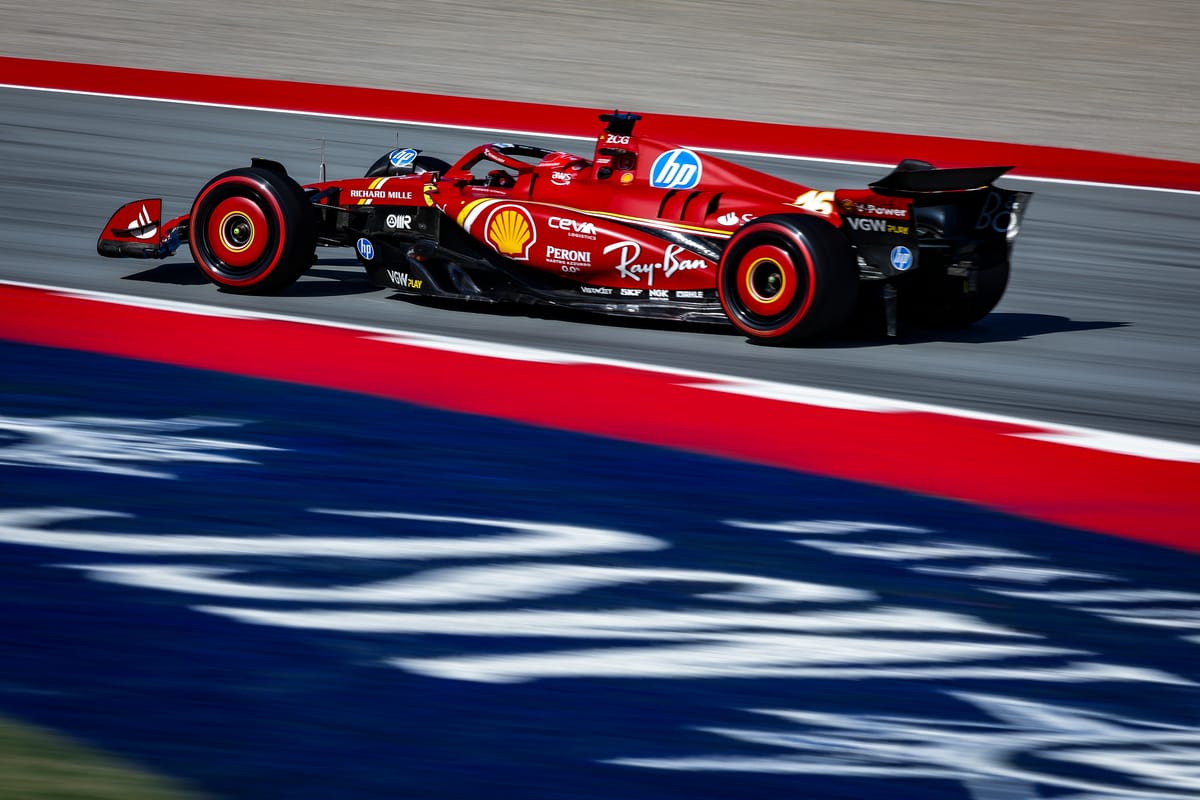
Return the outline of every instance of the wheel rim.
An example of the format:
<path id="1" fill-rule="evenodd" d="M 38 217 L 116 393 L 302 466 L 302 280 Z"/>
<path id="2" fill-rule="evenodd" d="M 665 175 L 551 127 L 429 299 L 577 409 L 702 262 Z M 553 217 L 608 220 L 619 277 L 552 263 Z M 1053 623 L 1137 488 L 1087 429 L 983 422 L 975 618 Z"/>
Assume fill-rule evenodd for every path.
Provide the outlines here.
<path id="1" fill-rule="evenodd" d="M 736 276 L 737 293 L 747 313 L 764 318 L 776 318 L 788 311 L 796 297 L 800 281 L 791 256 L 781 247 L 771 244 L 761 244 L 748 250 L 739 261 Z"/>
<path id="2" fill-rule="evenodd" d="M 270 226 L 268 219 L 261 206 L 249 198 L 242 196 L 230 196 L 219 201 L 208 216 L 205 230 L 210 250 L 215 259 L 224 268 L 232 272 L 243 272 L 255 268 L 268 246 Z"/>

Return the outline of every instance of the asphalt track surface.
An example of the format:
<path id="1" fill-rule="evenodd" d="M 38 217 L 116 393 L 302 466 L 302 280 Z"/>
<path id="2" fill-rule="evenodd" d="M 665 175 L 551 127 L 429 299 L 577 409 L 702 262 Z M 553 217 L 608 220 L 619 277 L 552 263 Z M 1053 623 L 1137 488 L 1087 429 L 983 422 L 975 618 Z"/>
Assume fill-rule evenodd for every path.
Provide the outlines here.
<path id="1" fill-rule="evenodd" d="M 166 262 L 112 261 L 95 255 L 94 240 L 109 214 L 126 200 L 160 196 L 167 216 L 185 213 L 199 187 L 211 176 L 260 154 L 281 160 L 300 181 L 316 180 L 323 147 L 330 176 L 355 175 L 397 142 L 451 161 L 478 141 L 517 139 L 512 133 L 407 128 L 390 124 L 9 89 L 0 93 L 6 113 L 0 132 L 0 157 L 8 166 L 0 181 L 0 238 L 5 244 L 0 279 L 226 306 L 574 352 L 579 354 L 859 392 L 1186 442 L 1200 442 L 1195 402 L 1200 383 L 1195 305 L 1200 290 L 1198 194 L 1007 179 L 1006 185 L 1036 192 L 1016 253 L 1013 280 L 996 312 L 967 331 L 941 335 L 911 331 L 897 343 L 860 334 L 794 350 L 755 346 L 729 330 L 424 305 L 394 299 L 389 292 L 371 287 L 349 251 L 324 251 L 321 263 L 281 297 L 241 297 L 221 293 L 201 279 L 185 252 Z M 821 188 L 862 185 L 882 168 L 739 156 L 745 163 Z M 529 135 L 524 141 L 586 151 L 590 144 Z"/>

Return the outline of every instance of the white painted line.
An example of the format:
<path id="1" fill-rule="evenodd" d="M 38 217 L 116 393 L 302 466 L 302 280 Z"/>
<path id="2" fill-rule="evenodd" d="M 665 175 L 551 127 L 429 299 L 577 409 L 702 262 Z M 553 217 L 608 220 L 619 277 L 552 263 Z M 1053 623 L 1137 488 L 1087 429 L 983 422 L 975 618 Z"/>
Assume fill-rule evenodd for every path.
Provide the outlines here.
<path id="1" fill-rule="evenodd" d="M 674 368 L 626 360 L 580 355 L 546 349 L 330 321 L 315 318 L 221 307 L 6 280 L 0 280 L 0 285 L 30 288 L 71 297 L 128 306 L 227 318 L 288 322 L 363 333 L 378 341 L 497 359 L 566 365 L 608 366 L 670 376 L 685 387 L 827 408 L 876 413 L 926 413 L 1002 424 L 1025 429 L 1005 434 L 1013 437 L 1036 439 L 1079 448 L 1173 462 L 1200 463 L 1200 445 L 964 409 L 815 387 Z"/>

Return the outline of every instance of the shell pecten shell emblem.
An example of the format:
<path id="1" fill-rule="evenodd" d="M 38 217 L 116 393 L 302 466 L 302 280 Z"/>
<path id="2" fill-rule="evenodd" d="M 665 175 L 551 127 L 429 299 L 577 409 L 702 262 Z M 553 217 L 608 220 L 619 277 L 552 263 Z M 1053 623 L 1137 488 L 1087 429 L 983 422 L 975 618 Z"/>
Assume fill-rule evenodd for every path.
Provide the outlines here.
<path id="1" fill-rule="evenodd" d="M 515 205 L 508 204 L 499 207 L 489 216 L 486 227 L 486 238 L 499 253 L 515 260 L 527 260 L 530 247 L 536 239 L 536 231 L 533 219 L 525 209 Z"/>

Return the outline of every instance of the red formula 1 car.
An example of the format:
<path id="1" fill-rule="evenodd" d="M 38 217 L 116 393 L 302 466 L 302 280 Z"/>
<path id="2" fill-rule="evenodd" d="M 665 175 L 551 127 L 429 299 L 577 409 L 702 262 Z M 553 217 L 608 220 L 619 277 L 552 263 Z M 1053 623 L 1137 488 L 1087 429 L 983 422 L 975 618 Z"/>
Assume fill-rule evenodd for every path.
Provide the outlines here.
<path id="1" fill-rule="evenodd" d="M 848 319 L 858 304 L 873 303 L 883 310 L 891 335 L 900 319 L 927 326 L 965 326 L 989 313 L 1008 284 L 1011 248 L 1030 194 L 992 186 L 1008 167 L 937 169 L 924 162 L 906 161 L 867 189 L 816 190 L 696 151 L 638 136 L 635 113 L 601 114 L 602 127 L 591 158 L 527 145 L 500 143 L 480 144 L 452 165 L 409 148 L 394 149 L 371 166 L 364 177 L 298 185 L 279 163 L 262 159 L 214 177 L 198 194 L 188 215 L 162 222 L 160 199 L 135 200 L 118 210 L 99 237 L 98 252 L 109 257 L 164 258 L 186 242 L 199 269 L 224 290 L 246 293 L 274 293 L 290 285 L 315 262 L 317 246 L 351 246 L 373 282 L 406 295 L 543 304 L 596 312 L 730 323 L 755 340 L 786 344 L 830 333 Z"/>

